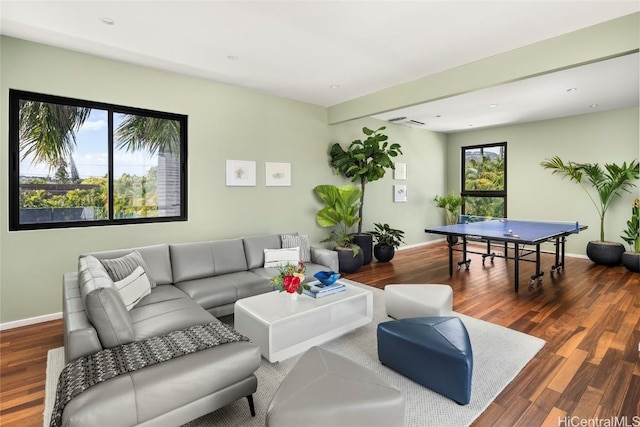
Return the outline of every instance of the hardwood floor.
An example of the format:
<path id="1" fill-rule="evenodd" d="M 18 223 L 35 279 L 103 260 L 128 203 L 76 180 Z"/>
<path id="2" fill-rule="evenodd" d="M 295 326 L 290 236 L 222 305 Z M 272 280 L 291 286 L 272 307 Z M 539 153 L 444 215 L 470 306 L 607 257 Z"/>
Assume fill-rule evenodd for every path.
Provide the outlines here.
<path id="1" fill-rule="evenodd" d="M 567 258 L 565 270 L 551 278 L 548 269 L 553 262 L 551 255 L 543 255 L 542 262 L 546 272 L 542 287 L 527 290 L 528 277 L 533 273 L 533 263 L 521 263 L 520 273 L 521 289 L 517 294 L 513 289 L 513 261 L 497 259 L 483 267 L 480 256 L 472 255 L 470 271 L 458 271 L 449 279 L 447 251 L 444 243 L 399 251 L 391 263 L 373 263 L 345 277 L 380 288 L 391 283 L 449 283 L 454 291 L 454 310 L 545 339 L 548 343 L 475 422 L 473 426 L 574 426 L 583 425 L 640 426 L 640 274 L 628 272 L 624 267 L 600 267 L 585 259 Z M 41 426 L 47 350 L 63 345 L 61 320 L 0 332 L 0 426 Z"/>

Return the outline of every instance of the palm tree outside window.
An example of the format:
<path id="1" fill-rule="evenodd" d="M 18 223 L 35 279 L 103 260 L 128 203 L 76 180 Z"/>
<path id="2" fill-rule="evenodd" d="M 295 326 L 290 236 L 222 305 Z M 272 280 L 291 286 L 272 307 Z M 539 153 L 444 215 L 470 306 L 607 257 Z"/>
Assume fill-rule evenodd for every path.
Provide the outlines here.
<path id="1" fill-rule="evenodd" d="M 12 90 L 10 94 L 10 230 L 15 230 L 180 220 L 186 220 L 186 116 Z"/>
<path id="2" fill-rule="evenodd" d="M 461 212 L 466 215 L 501 218 L 507 217 L 507 150 L 506 142 L 490 144 L 462 147 L 461 151 L 462 157 L 462 188 L 461 195 L 466 197 L 466 201 Z"/>

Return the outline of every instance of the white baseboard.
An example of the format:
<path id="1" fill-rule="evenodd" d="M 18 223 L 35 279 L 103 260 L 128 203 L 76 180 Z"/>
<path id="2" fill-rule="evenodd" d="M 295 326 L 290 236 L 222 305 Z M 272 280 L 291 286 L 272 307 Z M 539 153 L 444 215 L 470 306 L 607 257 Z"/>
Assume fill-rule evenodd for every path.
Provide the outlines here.
<path id="1" fill-rule="evenodd" d="M 439 239 L 437 240 L 429 241 L 411 245 L 402 246 L 397 248 L 397 251 L 425 246 L 431 245 L 437 243 L 441 242 L 445 239 Z"/>
<path id="2" fill-rule="evenodd" d="M 0 331 L 31 325 L 50 321 L 60 319 L 62 318 L 62 312 L 57 312 L 59 313 L 55 313 L 14 321 L 0 324 Z"/>

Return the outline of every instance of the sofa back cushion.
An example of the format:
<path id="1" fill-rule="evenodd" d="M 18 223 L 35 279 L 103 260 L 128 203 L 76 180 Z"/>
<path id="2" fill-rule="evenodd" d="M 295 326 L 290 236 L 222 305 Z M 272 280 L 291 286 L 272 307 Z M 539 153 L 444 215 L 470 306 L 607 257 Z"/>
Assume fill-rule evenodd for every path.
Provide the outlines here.
<path id="1" fill-rule="evenodd" d="M 174 283 L 179 283 L 185 281 L 215 276 L 228 273 L 247 270 L 247 265 L 245 257 L 242 239 L 230 239 L 217 241 L 176 244 L 170 245 L 171 264 L 173 271 Z"/>
<path id="2" fill-rule="evenodd" d="M 91 255 L 99 259 L 112 259 L 122 257 L 130 254 L 134 251 L 139 252 L 143 259 L 146 265 L 145 270 L 152 281 L 159 285 L 169 284 L 173 283 L 171 263 L 168 243 L 156 245 L 134 248 L 113 250 L 89 253 Z"/>
<path id="3" fill-rule="evenodd" d="M 282 248 L 281 238 L 279 234 L 271 234 L 273 235 L 268 235 L 245 237 L 243 238 L 244 244 L 244 248 L 248 269 L 262 268 L 265 262 L 264 253 L 264 249 L 278 249 Z"/>
<path id="4" fill-rule="evenodd" d="M 92 256 L 83 256 L 79 257 L 78 278 L 83 303 L 87 316 L 97 332 L 103 347 L 108 348 L 133 342 L 135 338 L 133 326 L 129 313 L 118 290 L 99 260 Z"/>

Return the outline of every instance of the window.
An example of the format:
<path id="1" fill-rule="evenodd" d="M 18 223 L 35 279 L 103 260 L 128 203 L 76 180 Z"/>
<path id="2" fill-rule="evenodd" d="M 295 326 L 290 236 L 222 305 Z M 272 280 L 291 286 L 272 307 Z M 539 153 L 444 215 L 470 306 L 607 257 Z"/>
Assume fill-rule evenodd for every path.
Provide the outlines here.
<path id="1" fill-rule="evenodd" d="M 463 214 L 472 215 L 502 218 L 507 217 L 507 181 L 506 177 L 507 157 L 506 142 L 466 147 L 462 147 L 462 190 L 461 194 L 467 198 L 463 208 Z"/>
<path id="2" fill-rule="evenodd" d="M 187 116 L 13 90 L 10 90 L 9 105 L 10 186 L 9 195 L 9 225 L 11 231 L 23 230 L 186 220 L 186 172 Z"/>

